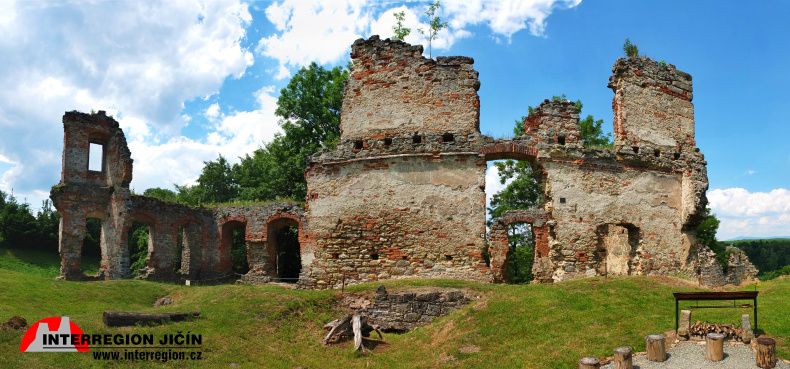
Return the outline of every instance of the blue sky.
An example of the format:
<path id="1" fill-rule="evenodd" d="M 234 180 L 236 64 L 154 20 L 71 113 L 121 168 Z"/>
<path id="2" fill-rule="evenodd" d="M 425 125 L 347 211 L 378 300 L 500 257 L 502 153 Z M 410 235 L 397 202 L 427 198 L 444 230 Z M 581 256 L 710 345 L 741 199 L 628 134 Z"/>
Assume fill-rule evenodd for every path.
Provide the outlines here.
<path id="1" fill-rule="evenodd" d="M 59 181 L 62 147 L 61 115 L 68 110 L 105 110 L 117 117 L 125 131 L 136 166 L 132 186 L 138 192 L 151 188 L 194 183 L 204 162 L 223 155 L 235 162 L 280 131 L 274 111 L 279 91 L 299 68 L 315 60 L 326 67 L 347 64 L 350 44 L 358 37 L 391 36 L 392 12 L 405 11 L 407 27 L 425 27 L 427 2 L 282 0 L 245 3 L 237 0 L 207 1 L 130 2 L 0 1 L 0 117 L 0 190 L 11 192 L 37 209 L 52 185 Z M 629 37 L 644 55 L 670 63 L 693 75 L 697 144 L 708 161 L 710 207 L 722 221 L 718 238 L 790 236 L 790 125 L 787 116 L 790 76 L 785 66 L 790 57 L 790 2 L 679 1 L 652 2 L 551 0 L 506 1 L 484 0 L 446 1 L 438 14 L 451 25 L 433 42 L 433 55 L 470 55 L 480 73 L 481 132 L 498 137 L 512 135 L 513 122 L 547 97 L 562 94 L 584 103 L 583 114 L 604 120 L 604 128 L 611 133 L 613 92 L 606 87 L 615 60 L 622 55 L 622 42 Z M 489 168 L 487 192 L 499 189 L 495 171 Z M 425 39 L 415 32 L 406 42 L 427 44 Z"/>

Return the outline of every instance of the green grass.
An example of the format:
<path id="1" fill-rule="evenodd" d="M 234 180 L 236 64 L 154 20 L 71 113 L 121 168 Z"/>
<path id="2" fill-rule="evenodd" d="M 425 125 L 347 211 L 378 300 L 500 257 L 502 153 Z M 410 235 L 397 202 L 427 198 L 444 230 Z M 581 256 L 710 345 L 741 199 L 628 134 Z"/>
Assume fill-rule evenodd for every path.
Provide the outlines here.
<path id="1" fill-rule="evenodd" d="M 388 289 L 429 286 L 467 288 L 481 295 L 479 299 L 428 326 L 406 334 L 384 334 L 386 343 L 375 348 L 373 355 L 363 356 L 351 352 L 351 342 L 329 347 L 322 346 L 323 324 L 344 314 L 333 304 L 342 292 L 288 290 L 273 286 L 252 286 L 232 285 L 189 287 L 137 281 L 68 282 L 30 273 L 31 269 L 12 269 L 5 266 L 24 264 L 16 252 L 0 253 L 0 322 L 18 314 L 31 323 L 50 316 L 67 316 L 89 334 L 150 333 L 157 337 L 176 332 L 202 334 L 203 362 L 95 362 L 90 354 L 60 353 L 19 353 L 22 332 L 0 332 L 0 368 L 93 367 L 203 367 L 226 368 L 233 362 L 245 367 L 287 368 L 440 367 L 478 368 L 567 368 L 576 366 L 578 358 L 585 356 L 610 356 L 615 346 L 630 345 L 637 351 L 644 351 L 644 336 L 674 329 L 674 301 L 671 292 L 696 290 L 687 283 L 669 278 L 629 277 L 585 279 L 554 284 L 516 286 L 484 284 L 453 280 L 400 280 L 384 282 Z M 759 283 L 760 328 L 777 340 L 777 355 L 783 358 L 790 358 L 790 298 L 790 278 Z M 106 310 L 153 312 L 200 310 L 201 316 L 195 320 L 154 327 L 106 328 L 101 321 L 101 313 Z M 693 319 L 701 318 L 724 323 L 738 321 L 745 309 L 693 310 Z M 365 293 L 375 290 L 379 283 L 347 287 L 346 293 Z M 152 308 L 153 300 L 167 294 L 176 299 L 174 304 L 158 308 Z M 459 348 L 476 345 L 481 351 L 474 353 L 461 353 Z"/>

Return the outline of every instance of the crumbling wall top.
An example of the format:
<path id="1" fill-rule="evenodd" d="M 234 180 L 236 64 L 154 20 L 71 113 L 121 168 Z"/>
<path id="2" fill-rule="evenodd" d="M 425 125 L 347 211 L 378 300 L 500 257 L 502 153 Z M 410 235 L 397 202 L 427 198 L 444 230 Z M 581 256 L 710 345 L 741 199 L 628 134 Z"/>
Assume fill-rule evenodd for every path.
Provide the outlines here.
<path id="1" fill-rule="evenodd" d="M 473 69 L 473 59 L 466 57 L 439 57 L 435 60 L 424 58 L 422 45 L 413 46 L 398 40 L 382 40 L 377 36 L 371 36 L 368 40 L 360 39 L 353 43 L 351 56 L 353 63 L 349 80 L 345 86 L 341 122 L 341 140 L 359 140 L 410 135 L 442 134 L 465 135 L 479 132 L 479 98 L 477 94 L 479 87 L 478 72 Z"/>

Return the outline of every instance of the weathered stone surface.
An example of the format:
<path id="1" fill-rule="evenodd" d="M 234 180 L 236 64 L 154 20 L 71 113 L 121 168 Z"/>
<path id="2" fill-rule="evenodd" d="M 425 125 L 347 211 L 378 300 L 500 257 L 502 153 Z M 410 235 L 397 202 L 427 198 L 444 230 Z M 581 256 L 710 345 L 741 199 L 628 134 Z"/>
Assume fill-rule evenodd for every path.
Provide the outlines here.
<path id="1" fill-rule="evenodd" d="M 471 299 L 462 290 L 452 289 L 436 289 L 409 291 L 411 290 L 388 292 L 382 284 L 376 292 L 371 306 L 361 310 L 373 323 L 378 325 L 384 332 L 407 332 L 417 327 L 428 324 L 437 318 L 445 315 L 469 303 Z"/>
<path id="2" fill-rule="evenodd" d="M 495 140 L 479 133 L 479 81 L 471 57 L 444 57 L 433 60 L 422 57 L 422 47 L 376 37 L 353 43 L 351 76 L 344 89 L 340 141 L 334 150 L 325 149 L 309 158 L 305 174 L 308 190 L 306 205 L 286 203 L 215 209 L 194 208 L 130 194 L 132 160 L 119 124 L 102 112 L 91 115 L 71 112 L 64 115 L 63 175 L 50 194 L 61 217 L 61 279 L 83 279 L 80 258 L 86 216 L 102 218 L 102 269 L 98 278 L 129 278 L 127 232 L 133 221 L 152 225 L 145 278 L 163 280 L 220 278 L 231 274 L 230 242 L 233 229 L 245 228 L 250 272 L 244 281 L 255 283 L 277 277 L 274 232 L 285 226 L 298 226 L 302 266 L 298 287 L 323 289 L 383 279 L 414 278 L 453 278 L 487 282 L 507 282 L 507 224 L 530 223 L 535 237 L 534 281 L 549 282 L 600 275 L 699 275 L 705 285 L 735 284 L 751 278 L 756 271 L 740 252 L 732 252 L 730 268 L 725 274 L 705 247 L 696 243 L 696 229 L 705 216 L 707 182 L 706 163 L 695 142 L 691 75 L 646 58 L 617 60 L 613 68 L 614 148 L 592 148 L 580 138 L 579 112 L 571 101 L 544 101 L 526 118 L 522 137 Z M 510 212 L 495 220 L 486 238 L 485 183 L 486 161 L 512 158 L 529 162 L 537 175 L 543 201 L 531 210 Z M 105 163 L 101 172 L 87 171 L 89 142 L 103 143 Z M 181 265 L 174 265 L 178 229 L 183 229 L 185 239 Z M 489 245 L 490 265 L 483 258 L 483 250 Z"/>
<path id="3" fill-rule="evenodd" d="M 300 203 L 279 203 L 211 209 L 190 207 L 149 197 L 132 195 L 129 186 L 132 179 L 132 158 L 122 131 L 114 119 L 100 111 L 94 115 L 68 111 L 63 117 L 64 133 L 63 167 L 60 183 L 52 188 L 50 196 L 61 218 L 60 234 L 61 278 L 70 280 L 131 278 L 128 234 L 133 222 L 149 224 L 149 241 L 146 268 L 140 271 L 140 278 L 169 281 L 225 278 L 231 274 L 230 250 L 232 230 L 244 226 L 248 249 L 251 275 L 276 277 L 273 256 L 277 246 L 270 236 L 284 226 L 298 226 L 301 245 L 305 245 L 304 211 Z M 81 269 L 82 242 L 85 236 L 86 218 L 97 218 L 102 221 L 101 236 L 102 259 L 100 273 L 95 276 L 84 276 Z M 101 171 L 88 171 L 89 148 L 91 143 L 103 146 Z M 183 230 L 183 245 L 181 265 L 175 265 L 178 233 Z M 303 263 L 309 264 L 313 254 L 303 247 Z"/>
<path id="4" fill-rule="evenodd" d="M 751 327 L 749 314 L 742 314 L 742 321 L 741 328 L 742 332 L 741 334 L 741 338 L 744 343 L 749 344 L 755 337 L 754 333 Z"/>
<path id="5" fill-rule="evenodd" d="M 680 314 L 679 325 L 677 332 L 677 335 L 683 337 L 689 337 L 689 330 L 691 322 L 691 310 L 681 310 Z"/>

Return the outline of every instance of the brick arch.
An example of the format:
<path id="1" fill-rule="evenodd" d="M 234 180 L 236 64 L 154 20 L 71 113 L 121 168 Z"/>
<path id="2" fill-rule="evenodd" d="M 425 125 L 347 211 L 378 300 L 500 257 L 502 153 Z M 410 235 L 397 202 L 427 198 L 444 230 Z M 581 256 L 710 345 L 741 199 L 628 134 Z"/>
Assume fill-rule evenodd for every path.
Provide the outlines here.
<path id="1" fill-rule="evenodd" d="M 511 159 L 524 161 L 535 162 L 537 155 L 537 149 L 536 147 L 514 142 L 502 142 L 484 146 L 480 150 L 480 154 L 484 156 L 486 161 L 507 159 Z"/>
<path id="2" fill-rule="evenodd" d="M 232 230 L 238 228 L 234 225 L 242 224 L 244 225 L 245 233 L 245 240 L 249 240 L 251 222 L 244 216 L 229 216 L 227 217 L 223 217 L 219 228 L 220 232 L 219 265 L 217 271 L 224 272 L 228 272 L 232 270 L 231 250 L 232 244 Z"/>
<path id="3" fill-rule="evenodd" d="M 490 267 L 493 274 L 494 283 L 508 283 L 508 263 L 510 250 L 508 241 L 507 226 L 511 224 L 527 223 L 532 225 L 532 229 L 535 240 L 535 247 L 533 267 L 533 275 L 535 270 L 535 266 L 539 260 L 549 255 L 547 215 L 542 209 L 533 209 L 529 210 L 513 210 L 504 212 L 501 217 L 494 220 L 494 224 L 489 231 L 489 243 Z"/>
<path id="4" fill-rule="evenodd" d="M 306 247 L 307 241 L 306 233 L 304 229 L 304 219 L 296 214 L 278 212 L 267 219 L 264 226 L 264 238 L 266 250 L 265 251 L 268 256 L 268 262 L 265 268 L 267 274 L 274 275 L 278 277 L 284 277 L 276 272 L 277 268 L 276 263 L 276 255 L 278 247 L 275 235 L 278 231 L 285 227 L 294 226 L 298 228 L 299 257 L 302 261 L 303 253 Z"/>
<path id="5" fill-rule="evenodd" d="M 289 213 L 279 213 L 269 217 L 266 221 L 264 226 L 263 237 L 262 241 L 268 241 L 269 232 L 269 228 L 270 224 L 280 221 L 284 219 L 290 219 L 296 222 L 297 226 L 299 230 L 299 239 L 300 247 L 303 249 L 307 241 L 307 238 L 304 233 L 304 219 L 297 215 Z M 279 230 L 279 226 L 275 231 Z"/>

